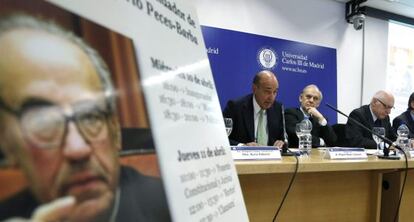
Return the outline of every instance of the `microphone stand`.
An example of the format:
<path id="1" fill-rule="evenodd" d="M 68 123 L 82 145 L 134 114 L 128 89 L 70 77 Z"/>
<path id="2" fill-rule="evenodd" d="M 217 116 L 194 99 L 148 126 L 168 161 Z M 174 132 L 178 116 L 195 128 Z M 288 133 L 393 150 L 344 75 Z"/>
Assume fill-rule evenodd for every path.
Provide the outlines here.
<path id="1" fill-rule="evenodd" d="M 402 152 L 405 158 L 405 171 L 404 178 L 402 184 L 400 193 L 398 203 L 394 217 L 394 222 L 398 221 L 399 212 L 402 199 L 405 188 L 408 170 L 408 159 L 406 154 L 401 147 L 394 143 L 390 140 L 387 138 L 377 134 L 356 120 L 348 116 L 331 105 L 327 103 L 326 104 L 327 106 L 337 112 L 346 117 L 350 120 L 357 124 L 357 125 L 370 132 L 382 139 L 388 144 L 391 146 L 391 145 L 395 147 Z M 384 157 L 386 156 L 384 150 Z M 385 151 L 385 147 L 384 145 L 384 149 Z M 389 155 L 388 158 L 389 160 Z"/>
<path id="2" fill-rule="evenodd" d="M 338 113 L 339 113 L 347 118 L 365 130 L 375 135 L 380 138 L 386 143 L 390 146 L 392 146 L 404 153 L 403 149 L 397 144 L 393 142 L 389 139 L 383 136 L 378 134 L 379 133 L 374 132 L 370 129 L 351 117 L 350 117 L 339 110 L 335 108 L 331 105 L 327 103 L 326 104 L 327 106 Z M 396 156 L 389 156 L 389 147 L 388 149 L 385 145 L 383 151 L 384 155 L 378 155 L 379 158 L 386 159 L 400 159 L 400 157 Z"/>
<path id="3" fill-rule="evenodd" d="M 282 151 L 281 155 L 284 156 L 293 156 L 296 154 L 294 153 L 289 151 L 289 147 L 288 136 L 286 130 L 285 116 L 284 111 L 284 107 L 282 104 L 281 110 L 282 108 L 282 113 L 283 129 L 284 143 L 282 147 Z"/>

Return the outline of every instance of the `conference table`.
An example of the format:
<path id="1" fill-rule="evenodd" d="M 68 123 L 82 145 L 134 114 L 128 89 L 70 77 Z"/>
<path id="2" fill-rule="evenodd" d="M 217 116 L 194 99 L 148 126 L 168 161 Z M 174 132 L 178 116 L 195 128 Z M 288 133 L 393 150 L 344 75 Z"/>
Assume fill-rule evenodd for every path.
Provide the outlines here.
<path id="1" fill-rule="evenodd" d="M 314 149 L 309 157 L 298 157 L 299 161 L 298 173 L 289 193 L 278 216 L 276 221 L 331 221 L 393 221 L 397 206 L 405 170 L 405 159 L 397 160 L 384 160 L 370 154 L 367 159 L 351 160 L 330 160 L 324 158 L 324 150 Z M 296 161 L 294 156 L 289 157 L 282 157 L 282 160 L 256 160 L 242 161 L 236 160 L 235 163 L 249 218 L 251 222 L 271 222 L 287 189 L 295 168 Z M 414 174 L 411 169 L 414 168 L 414 161 L 409 159 L 408 163 L 409 167 L 407 181 L 400 209 L 399 222 L 413 221 L 414 209 Z"/>

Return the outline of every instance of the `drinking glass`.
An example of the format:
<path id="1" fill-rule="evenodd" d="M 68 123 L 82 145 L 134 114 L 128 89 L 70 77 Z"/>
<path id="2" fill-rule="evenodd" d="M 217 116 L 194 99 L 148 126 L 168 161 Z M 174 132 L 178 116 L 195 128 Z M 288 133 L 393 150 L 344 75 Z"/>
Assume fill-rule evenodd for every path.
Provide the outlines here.
<path id="1" fill-rule="evenodd" d="M 384 137 L 385 137 L 385 128 L 383 127 L 373 127 L 373 132 Z M 380 153 L 380 144 L 382 140 L 382 139 L 377 136 L 374 134 L 372 134 L 373 138 L 377 145 L 377 155 L 381 154 Z"/>
<path id="2" fill-rule="evenodd" d="M 233 126 L 233 122 L 231 118 L 224 118 L 224 120 L 226 131 L 228 136 L 231 134 Z"/>

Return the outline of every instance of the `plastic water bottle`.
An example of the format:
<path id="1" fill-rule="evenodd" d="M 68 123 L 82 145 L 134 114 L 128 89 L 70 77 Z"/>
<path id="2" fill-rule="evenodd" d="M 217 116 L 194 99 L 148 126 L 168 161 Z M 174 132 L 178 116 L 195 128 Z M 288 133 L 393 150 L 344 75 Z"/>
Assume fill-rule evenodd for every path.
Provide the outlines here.
<path id="1" fill-rule="evenodd" d="M 301 122 L 302 132 L 302 133 L 300 137 L 299 138 L 299 150 L 302 154 L 306 155 L 310 155 L 312 147 L 312 134 L 311 136 L 312 125 L 311 121 L 307 119 L 305 119 Z"/>
<path id="2" fill-rule="evenodd" d="M 403 150 L 407 155 L 410 149 L 410 142 L 408 137 L 409 133 L 409 131 L 408 127 L 404 124 L 403 124 L 399 126 L 397 130 L 398 137 L 397 138 L 397 143 Z"/>

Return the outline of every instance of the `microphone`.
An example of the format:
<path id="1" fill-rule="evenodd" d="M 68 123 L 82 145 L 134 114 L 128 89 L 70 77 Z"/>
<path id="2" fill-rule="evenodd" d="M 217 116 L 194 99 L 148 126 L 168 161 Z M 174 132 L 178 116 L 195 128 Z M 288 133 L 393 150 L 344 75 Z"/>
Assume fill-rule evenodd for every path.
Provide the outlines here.
<path id="1" fill-rule="evenodd" d="M 390 146 L 394 146 L 395 147 L 399 150 L 404 153 L 403 149 L 395 143 L 393 142 L 389 139 L 373 131 L 367 127 L 351 117 L 350 117 L 339 110 L 335 108 L 331 105 L 327 103 L 326 102 L 326 106 L 327 106 L 336 112 L 344 116 L 365 130 L 375 135 L 380 138 L 386 143 Z M 384 155 L 378 155 L 379 158 L 388 159 L 399 159 L 399 157 L 397 156 L 389 156 L 389 150 L 385 145 L 383 151 Z"/>
<path id="2" fill-rule="evenodd" d="M 295 155 L 294 153 L 290 152 L 288 152 L 289 143 L 288 140 L 288 135 L 286 131 L 285 116 L 284 111 L 284 107 L 283 105 L 281 106 L 282 112 L 282 116 L 283 128 L 284 144 L 282 147 L 282 156 L 291 156 Z"/>

